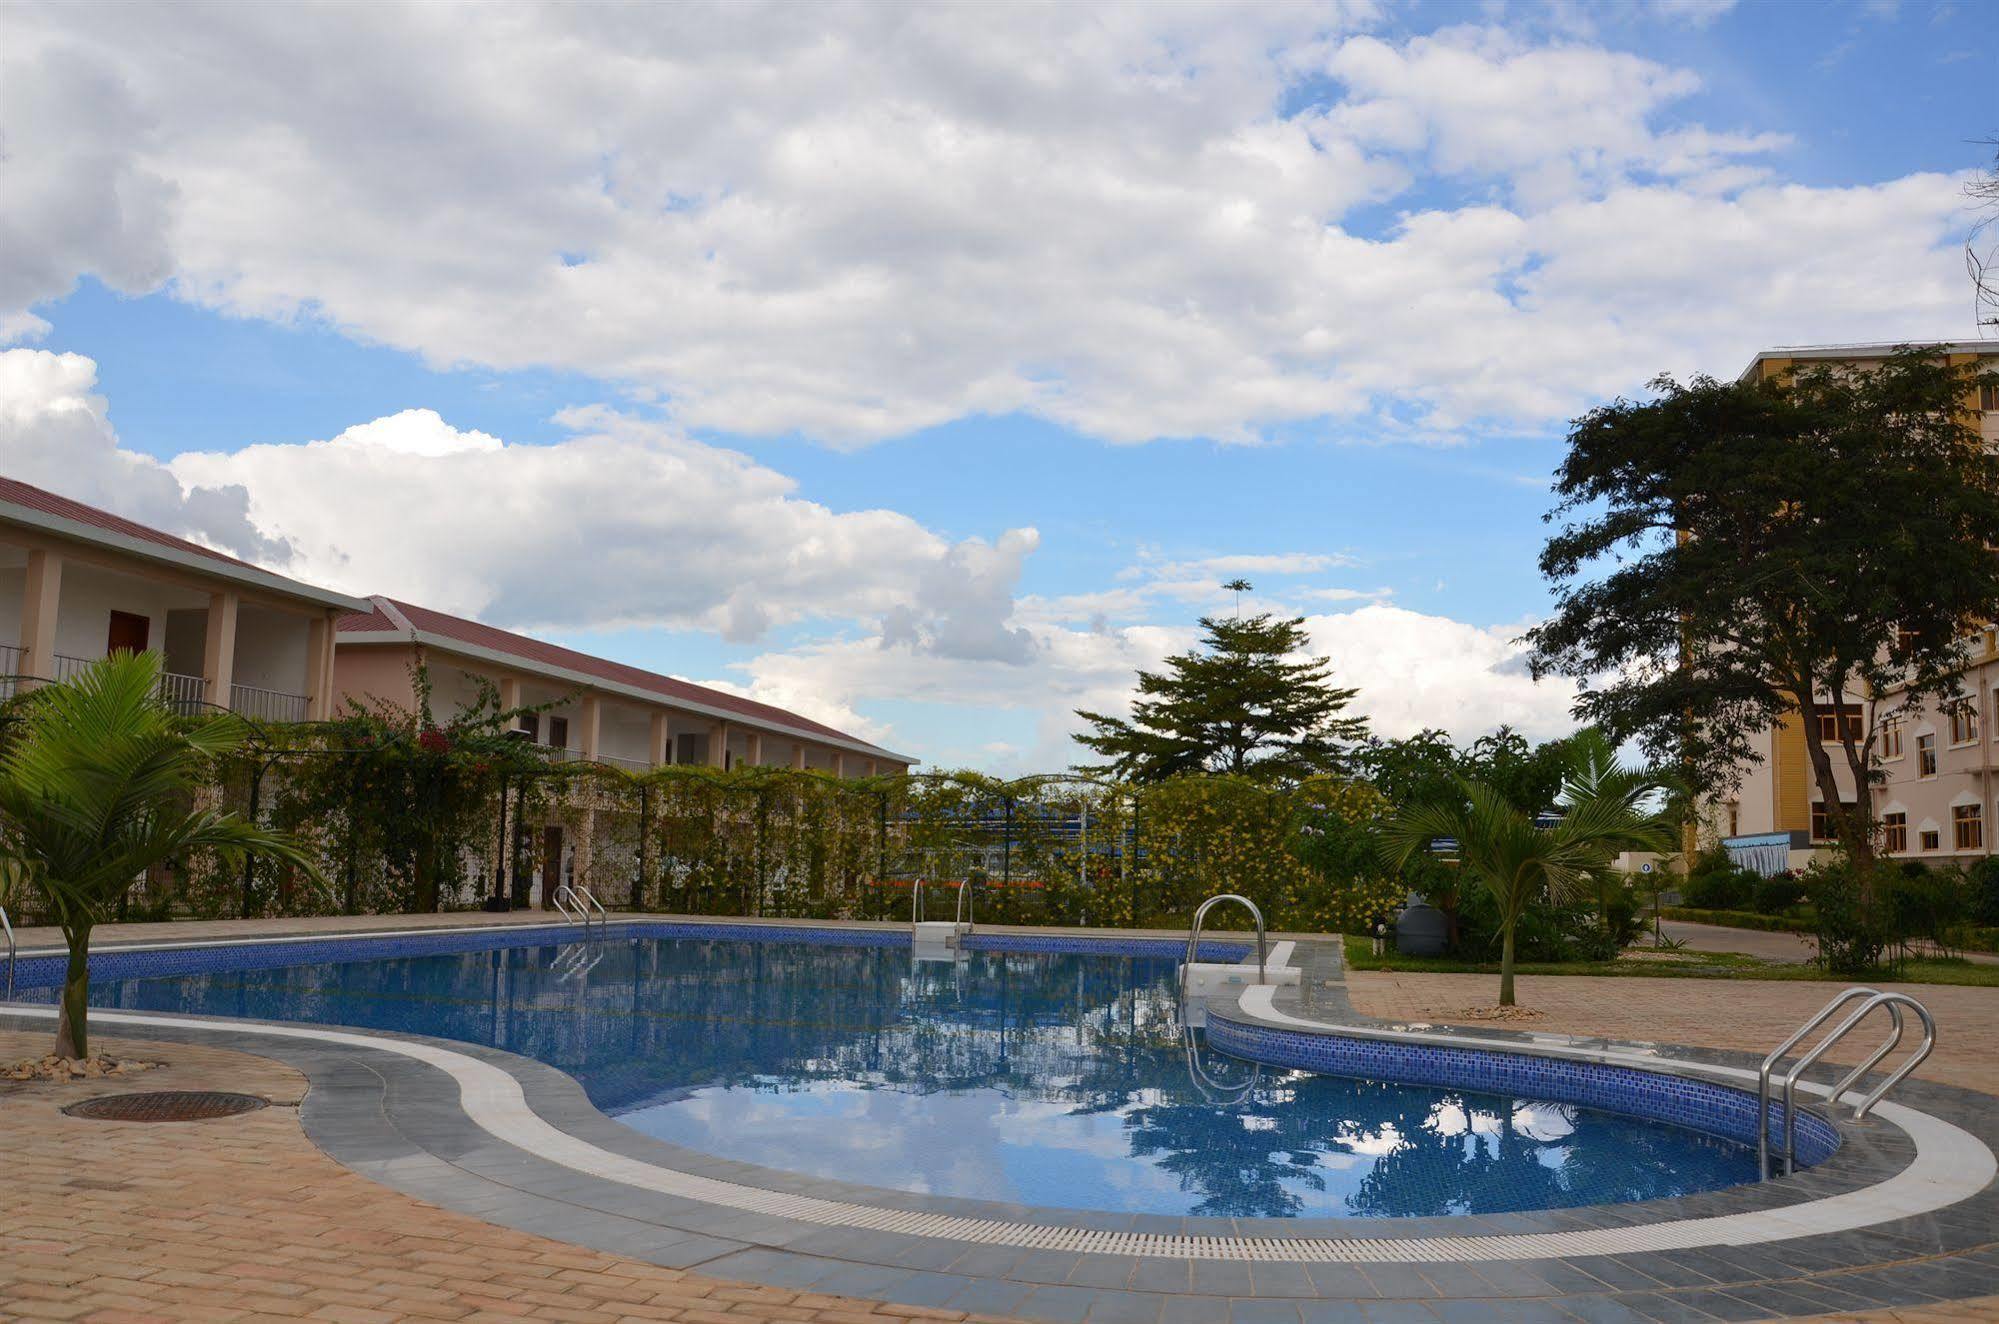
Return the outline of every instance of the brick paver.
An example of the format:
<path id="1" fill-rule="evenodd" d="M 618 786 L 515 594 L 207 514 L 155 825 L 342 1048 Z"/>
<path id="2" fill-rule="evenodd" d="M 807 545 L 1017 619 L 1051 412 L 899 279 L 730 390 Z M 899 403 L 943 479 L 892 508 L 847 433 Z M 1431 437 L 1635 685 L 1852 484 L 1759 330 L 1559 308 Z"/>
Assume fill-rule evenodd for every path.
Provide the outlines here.
<path id="1" fill-rule="evenodd" d="M 280 1321 L 374 1324 L 416 1320 L 622 1324 L 639 1321 L 828 1324 L 969 1318 L 962 1312 L 889 1305 L 730 1282 L 617 1257 L 524 1234 L 425 1204 L 356 1175 L 319 1152 L 304 1135 L 294 1105 L 199 1124 L 117 1123 L 64 1118 L 58 1108 L 81 1098 L 128 1090 L 221 1088 L 260 1094 L 285 1106 L 298 1103 L 307 1085 L 300 1073 L 276 1062 L 226 1050 L 99 1037 L 93 1046 L 113 1056 L 164 1060 L 169 1066 L 132 1077 L 63 1084 L 0 1084 L 0 1153 L 7 1157 L 0 1193 L 0 1319 L 273 1324 Z M 0 1062 L 46 1051 L 49 1035 L 0 1031 Z"/>
<path id="2" fill-rule="evenodd" d="M 1761 1053 L 1775 1046 L 1837 994 L 1837 985 L 1812 982 L 1630 977 L 1526 976 L 1517 977 L 1517 1002 L 1544 1014 L 1528 1020 L 1507 1022 L 1501 1028 L 1553 1031 Z M 1999 988 L 1885 983 L 1876 987 L 1909 993 L 1928 1006 L 1938 1023 L 1938 1041 L 1932 1057 L 1919 1069 L 1922 1077 L 1999 1095 Z M 1353 1005 L 1363 1014 L 1396 1020 L 1480 1025 L 1460 1012 L 1496 1001 L 1497 976 L 1349 971 L 1345 979 Z M 1830 1059 L 1856 1063 L 1880 1044 L 1879 1034 L 1857 1032 L 1828 1054 Z"/>

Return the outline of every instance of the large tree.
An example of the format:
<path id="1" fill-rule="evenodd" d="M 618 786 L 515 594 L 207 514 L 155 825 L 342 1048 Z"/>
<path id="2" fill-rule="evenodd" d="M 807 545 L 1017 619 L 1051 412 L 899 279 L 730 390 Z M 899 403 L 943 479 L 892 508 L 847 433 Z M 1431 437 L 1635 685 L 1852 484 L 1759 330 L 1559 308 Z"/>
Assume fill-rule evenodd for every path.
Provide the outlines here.
<path id="1" fill-rule="evenodd" d="M 1330 661 L 1303 657 L 1308 643 L 1301 618 L 1281 619 L 1266 613 L 1239 619 L 1202 618 L 1203 642 L 1200 648 L 1167 658 L 1165 672 L 1140 672 L 1130 720 L 1078 709 L 1093 730 L 1076 739 L 1109 761 L 1090 770 L 1144 783 L 1193 772 L 1225 773 L 1269 781 L 1293 781 L 1341 770 L 1349 745 L 1365 735 L 1365 719 L 1342 715 L 1357 691 L 1332 684 Z"/>
<path id="2" fill-rule="evenodd" d="M 1655 399 L 1598 407 L 1573 424 L 1549 520 L 1562 522 L 1539 560 L 1558 597 L 1554 614 L 1530 633 L 1535 674 L 1565 674 L 1583 684 L 1577 712 L 1619 738 L 1636 737 L 1654 755 L 1678 760 L 1689 783 L 1713 795 L 1731 789 L 1754 758 L 1752 738 L 1781 720 L 1801 721 L 1812 776 L 1842 844 L 1862 867 L 1872 862 L 1871 783 L 1880 704 L 1840 705 L 1902 686 L 1905 702 L 1954 696 L 1962 637 L 1999 611 L 1999 463 L 1980 443 L 1972 400 L 1979 377 L 1933 348 L 1907 348 L 1875 366 L 1810 365 L 1762 382 L 1655 381 Z M 1847 809 L 1835 773 L 1836 756 L 1859 791 Z"/>

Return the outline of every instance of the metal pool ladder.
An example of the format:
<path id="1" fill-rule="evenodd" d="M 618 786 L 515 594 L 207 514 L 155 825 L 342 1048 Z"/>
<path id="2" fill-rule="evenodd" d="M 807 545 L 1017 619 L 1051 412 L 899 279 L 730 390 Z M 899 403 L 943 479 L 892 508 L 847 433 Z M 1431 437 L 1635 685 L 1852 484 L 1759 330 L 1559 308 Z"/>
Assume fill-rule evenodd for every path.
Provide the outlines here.
<path id="1" fill-rule="evenodd" d="M 13 997 L 17 948 L 15 936 L 4 907 L 0 905 L 0 927 L 4 932 L 8 950 L 5 1000 L 11 1001 Z"/>
<path id="2" fill-rule="evenodd" d="M 1762 1060 L 1758 1075 L 1758 1155 L 1760 1176 L 1770 1177 L 1769 1134 L 1769 1106 L 1773 1073 L 1788 1053 L 1843 1006 L 1862 999 L 1860 1007 L 1841 1022 L 1792 1066 L 1782 1081 L 1783 1174 L 1795 1172 L 1796 1085 L 1804 1073 L 1878 1007 L 1887 1007 L 1891 1021 L 1890 1035 L 1874 1053 L 1835 1084 L 1827 1097 L 1829 1106 L 1836 1107 L 1843 1095 L 1898 1047 L 1904 1032 L 1903 1006 L 1913 1009 L 1923 1026 L 1923 1039 L 1917 1050 L 1860 1099 L 1852 1114 L 1855 1121 L 1864 1117 L 1892 1089 L 1932 1053 L 1936 1036 L 1934 1019 L 1924 1004 L 1905 994 L 1858 986 L 1846 989 Z"/>
<path id="3" fill-rule="evenodd" d="M 552 900 L 567 922 L 582 922 L 587 934 L 592 920 L 591 911 L 595 911 L 600 930 L 608 928 L 608 913 L 587 888 L 570 884 L 561 884 L 553 895 Z"/>
<path id="4" fill-rule="evenodd" d="M 976 919 L 970 912 L 976 909 L 968 900 L 968 895 L 975 884 L 969 872 L 967 877 L 959 883 L 954 919 L 954 927 L 962 924 L 964 932 L 970 932 Z"/>
<path id="5" fill-rule="evenodd" d="M 1203 901 L 1194 913 L 1180 976 L 1180 983 L 1183 994 L 1186 986 L 1186 966 L 1196 961 L 1201 931 L 1206 915 L 1214 906 L 1226 902 L 1235 902 L 1248 909 L 1255 922 L 1257 939 L 1258 975 L 1259 984 L 1267 982 L 1267 948 L 1264 918 L 1259 908 L 1246 897 L 1236 894 L 1218 894 Z"/>

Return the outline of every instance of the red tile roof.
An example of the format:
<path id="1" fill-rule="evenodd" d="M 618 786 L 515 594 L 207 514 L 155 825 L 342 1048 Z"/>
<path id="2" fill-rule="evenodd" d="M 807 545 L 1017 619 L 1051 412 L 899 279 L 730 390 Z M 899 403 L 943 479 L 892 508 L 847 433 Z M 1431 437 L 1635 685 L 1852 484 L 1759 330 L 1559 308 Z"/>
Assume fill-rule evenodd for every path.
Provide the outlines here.
<path id="1" fill-rule="evenodd" d="M 656 694 L 662 698 L 722 710 L 761 724 L 774 725 L 871 749 L 880 749 L 870 742 L 787 710 L 588 654 L 392 598 L 374 596 L 372 613 L 343 616 L 336 627 L 342 633 L 401 631 L 394 615 L 399 615 L 419 632 L 517 658 L 528 664 L 565 670 Z"/>
<path id="2" fill-rule="evenodd" d="M 0 501 L 179 551 L 194 554 L 241 568 L 259 570 L 263 568 L 185 539 L 177 537 L 15 479 L 0 477 Z"/>

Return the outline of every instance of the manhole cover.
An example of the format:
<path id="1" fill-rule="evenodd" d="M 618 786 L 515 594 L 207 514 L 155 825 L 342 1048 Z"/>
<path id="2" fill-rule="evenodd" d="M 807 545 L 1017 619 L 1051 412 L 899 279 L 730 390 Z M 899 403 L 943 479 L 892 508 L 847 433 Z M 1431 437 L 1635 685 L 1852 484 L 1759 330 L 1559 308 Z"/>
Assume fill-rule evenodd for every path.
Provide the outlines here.
<path id="1" fill-rule="evenodd" d="M 165 1122 L 200 1120 L 237 1115 L 265 1107 L 266 1099 L 240 1093 L 185 1091 L 158 1091 L 101 1096 L 76 1103 L 63 1109 L 65 1114 L 89 1119 L 143 1122 Z"/>

